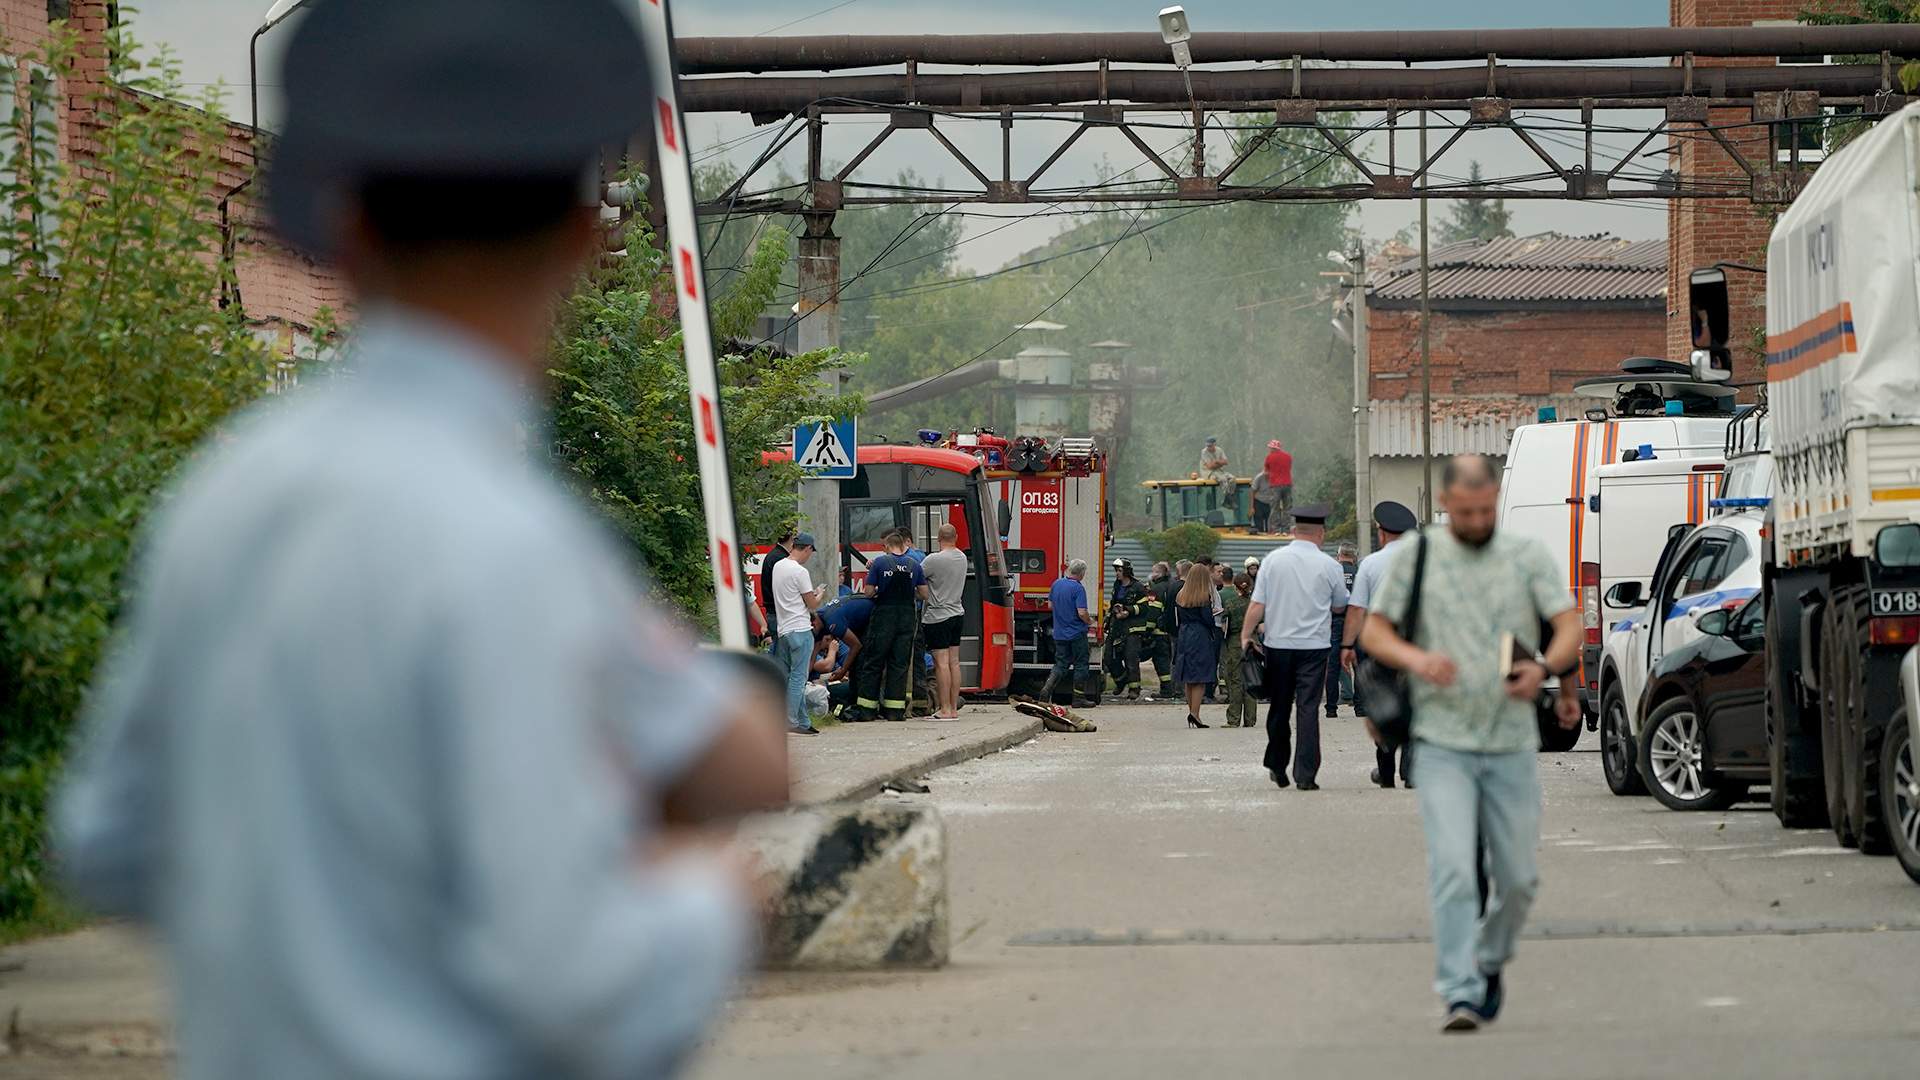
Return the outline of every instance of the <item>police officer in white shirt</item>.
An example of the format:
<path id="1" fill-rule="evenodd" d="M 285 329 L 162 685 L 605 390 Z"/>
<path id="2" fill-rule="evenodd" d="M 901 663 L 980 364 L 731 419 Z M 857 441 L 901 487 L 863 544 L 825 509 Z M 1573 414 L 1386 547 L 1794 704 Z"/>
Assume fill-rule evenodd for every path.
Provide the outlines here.
<path id="1" fill-rule="evenodd" d="M 1264 671 L 1268 703 L 1268 741 L 1263 761 L 1277 787 L 1288 787 L 1288 759 L 1292 758 L 1293 780 L 1302 791 L 1316 791 L 1320 755 L 1318 710 L 1331 654 L 1332 617 L 1349 604 L 1344 574 L 1338 562 L 1322 550 L 1328 507 L 1316 505 L 1296 509 L 1292 543 L 1269 553 L 1262 562 L 1242 631 L 1242 648 L 1254 647 L 1254 628 L 1264 623 Z M 1298 744 L 1292 748 L 1287 713 L 1297 705 Z"/>
<path id="2" fill-rule="evenodd" d="M 1413 531 L 1418 524 L 1416 515 L 1401 503 L 1384 500 L 1375 506 L 1373 516 L 1378 535 L 1379 548 L 1362 560 L 1357 569 L 1344 627 L 1340 662 L 1350 671 L 1354 670 L 1360 657 L 1357 642 L 1374 596 L 1403 537 Z M 1376 765 L 1371 778 L 1376 785 L 1391 789 L 1394 785 L 1395 751 L 1381 744 L 1376 736 Z M 1411 769 L 1412 746 L 1410 742 L 1399 752 L 1399 773 L 1404 786 L 1412 788 Z M 1355 712 L 1362 717 L 1366 717 L 1366 705 L 1356 682 L 1355 691 Z"/>

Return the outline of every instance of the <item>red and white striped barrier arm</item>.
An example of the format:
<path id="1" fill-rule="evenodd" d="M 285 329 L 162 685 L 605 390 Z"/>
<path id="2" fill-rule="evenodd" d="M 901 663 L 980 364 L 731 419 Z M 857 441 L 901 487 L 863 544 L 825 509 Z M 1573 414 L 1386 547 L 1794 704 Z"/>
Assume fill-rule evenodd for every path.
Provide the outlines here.
<path id="1" fill-rule="evenodd" d="M 741 649 L 750 647 L 742 564 L 721 412 L 716 357 L 714 353 L 696 219 L 690 150 L 677 102 L 676 73 L 670 17 L 665 0 L 637 0 L 655 98 L 655 139 L 660 166 L 651 198 L 664 201 L 670 259 L 678 290 L 678 305 L 693 416 L 721 645 Z"/>

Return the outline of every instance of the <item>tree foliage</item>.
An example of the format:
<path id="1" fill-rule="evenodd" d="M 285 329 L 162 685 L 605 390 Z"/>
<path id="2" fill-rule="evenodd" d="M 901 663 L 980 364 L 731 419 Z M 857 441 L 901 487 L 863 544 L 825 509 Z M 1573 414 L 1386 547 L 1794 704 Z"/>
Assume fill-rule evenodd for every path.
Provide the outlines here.
<path id="1" fill-rule="evenodd" d="M 609 261 L 587 277 L 564 309 L 556 334 L 552 375 L 557 382 L 550 444 L 553 460 L 606 516 L 648 572 L 659 596 L 702 627 L 713 624 L 713 598 L 693 422 L 678 317 L 656 300 L 675 295 L 669 267 L 640 215 L 635 216 L 624 258 Z M 787 462 L 767 463 L 762 460 L 800 421 L 858 412 L 859 399 L 826 395 L 821 373 L 858 360 L 831 350 L 790 357 L 761 349 L 721 357 L 722 410 L 742 542 L 770 539 L 796 519 L 798 469 Z M 716 341 L 748 338 L 754 319 L 774 296 L 791 255 L 788 235 L 778 224 L 765 224 L 724 296 L 711 306 Z"/>
<path id="2" fill-rule="evenodd" d="M 114 80 L 87 106 L 101 116 L 86 175 L 50 154 L 59 134 L 21 109 L 1 168 L 0 209 L 0 290 L 0 514 L 7 523 L 0 566 L 0 923 L 32 918 L 40 911 L 43 808 L 69 729 L 126 589 L 122 570 L 157 492 L 222 417 L 269 387 L 272 361 L 234 308 L 221 312 L 213 302 L 229 272 L 207 194 L 217 186 L 217 155 L 203 152 L 222 143 L 226 132 L 209 95 L 193 107 L 177 104 L 181 83 L 170 61 L 143 65 L 123 34 L 109 31 Z M 72 38 L 63 36 L 40 60 L 66 84 L 76 52 Z"/>
<path id="3" fill-rule="evenodd" d="M 1514 236 L 1510 224 L 1511 214 L 1502 198 L 1470 198 L 1452 201 L 1446 219 L 1440 223 L 1435 231 L 1434 239 L 1441 244 L 1472 240 L 1485 242 Z M 1469 180 L 1475 184 L 1482 182 L 1483 174 L 1481 164 L 1476 159 L 1470 166 Z"/>
<path id="4" fill-rule="evenodd" d="M 1813 0 L 1810 6 L 1799 13 L 1799 21 L 1812 25 L 1900 24 L 1920 23 L 1920 0 Z M 1911 94 L 1920 88 L 1920 60 L 1903 58 L 1898 74 L 1904 90 Z M 1878 56 L 1836 57 L 1840 63 L 1878 63 Z"/>

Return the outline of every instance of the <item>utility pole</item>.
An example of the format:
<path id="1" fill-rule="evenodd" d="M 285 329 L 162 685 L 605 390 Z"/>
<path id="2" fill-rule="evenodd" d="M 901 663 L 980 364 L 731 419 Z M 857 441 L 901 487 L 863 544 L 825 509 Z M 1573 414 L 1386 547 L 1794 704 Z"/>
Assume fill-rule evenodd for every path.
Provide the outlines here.
<path id="1" fill-rule="evenodd" d="M 1429 201 L 1425 190 L 1430 182 L 1422 178 L 1420 201 L 1420 283 L 1421 311 L 1420 330 L 1422 375 L 1424 484 L 1421 499 L 1421 520 L 1423 525 L 1432 521 L 1434 509 L 1432 435 L 1432 392 L 1429 275 Z M 1419 133 L 1419 149 L 1422 172 L 1427 168 L 1427 113 L 1422 111 Z"/>
<path id="2" fill-rule="evenodd" d="M 1353 390 L 1354 464 L 1356 528 L 1356 551 L 1362 559 L 1371 552 L 1375 535 L 1370 523 L 1373 502 L 1370 469 L 1370 357 L 1369 353 L 1366 266 L 1364 246 L 1356 245 L 1352 260 L 1353 266 L 1351 282 L 1352 339 L 1354 352 Z"/>
<path id="3" fill-rule="evenodd" d="M 803 233 L 797 244 L 799 298 L 798 303 L 797 348 L 803 353 L 840 346 L 839 296 L 841 239 L 832 232 L 833 212 L 806 212 Z M 812 533 L 824 558 L 814 560 L 810 566 L 814 583 L 828 585 L 830 594 L 836 588 L 842 559 L 840 540 L 840 480 L 802 480 L 799 484 L 801 528 Z M 821 378 L 829 395 L 838 396 L 843 389 L 844 371 L 836 368 L 823 372 Z M 857 447 L 848 447 L 848 452 L 857 456 Z"/>

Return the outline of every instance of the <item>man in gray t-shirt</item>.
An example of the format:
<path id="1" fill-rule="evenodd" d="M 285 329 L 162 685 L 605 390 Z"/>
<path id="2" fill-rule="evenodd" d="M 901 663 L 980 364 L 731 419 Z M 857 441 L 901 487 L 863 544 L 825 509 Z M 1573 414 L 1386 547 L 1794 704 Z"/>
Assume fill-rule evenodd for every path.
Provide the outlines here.
<path id="1" fill-rule="evenodd" d="M 964 592 L 969 566 L 968 554 L 958 547 L 958 532 L 954 525 L 946 524 L 939 529 L 939 549 L 924 559 L 922 568 L 929 594 L 923 617 L 925 642 L 934 659 L 937 698 L 933 720 L 958 719 L 960 667 L 959 649 L 964 623 Z"/>
<path id="2" fill-rule="evenodd" d="M 1503 972 L 1537 889 L 1541 800 L 1538 776 L 1536 698 L 1549 675 L 1565 679 L 1579 659 L 1580 621 L 1548 551 L 1535 540 L 1496 528 L 1500 474 L 1487 458 L 1465 455 L 1448 460 L 1442 471 L 1442 506 L 1449 514 L 1446 529 L 1432 528 L 1389 561 L 1360 634 L 1369 655 L 1412 676 L 1412 709 L 1422 821 L 1427 842 L 1437 990 L 1447 1008 L 1443 1031 L 1470 1032 L 1497 1016 L 1504 999 Z M 1414 599 L 1413 583 L 1423 542 L 1426 559 L 1412 641 L 1403 634 Z M 1569 729 L 1580 720 L 1579 705 L 1567 681 L 1557 717 Z M 1491 887 L 1484 900 L 1476 879 L 1483 870 Z M 1542 640 L 1541 621 L 1551 622 L 1552 637 Z"/>

